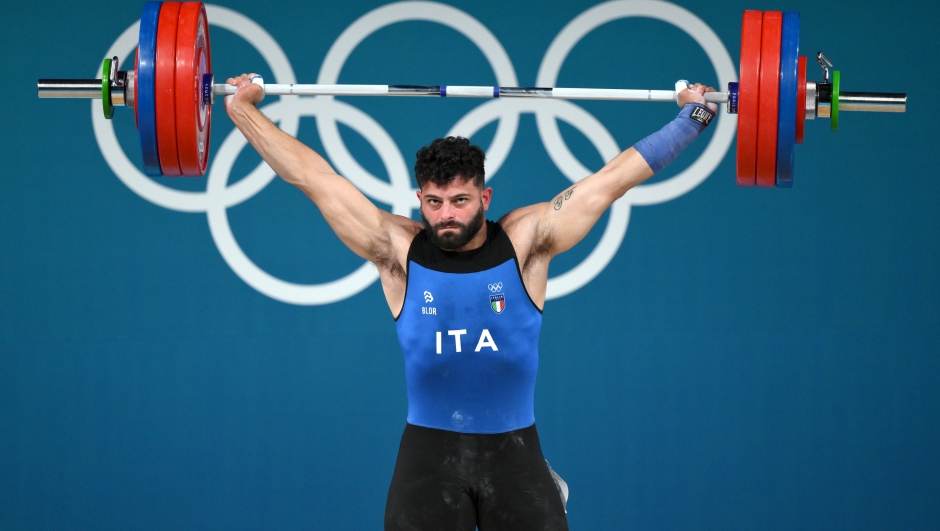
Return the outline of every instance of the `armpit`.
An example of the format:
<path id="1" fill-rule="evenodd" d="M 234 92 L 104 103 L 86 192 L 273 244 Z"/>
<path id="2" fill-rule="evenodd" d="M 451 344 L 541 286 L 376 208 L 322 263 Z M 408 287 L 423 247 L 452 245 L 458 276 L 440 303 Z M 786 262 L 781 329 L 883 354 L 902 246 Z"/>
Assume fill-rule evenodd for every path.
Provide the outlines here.
<path id="1" fill-rule="evenodd" d="M 551 203 L 542 203 L 513 211 L 504 216 L 499 223 L 508 234 L 516 250 L 523 273 L 551 258 L 551 250 L 555 240 L 555 232 L 550 225 L 546 225 L 544 218 L 540 218 L 539 213 L 551 207 Z"/>
<path id="2" fill-rule="evenodd" d="M 546 227 L 540 227 L 536 232 L 533 242 L 525 259 L 523 266 L 523 272 L 526 272 L 535 266 L 540 265 L 551 258 L 551 250 L 555 240 L 555 235 L 553 229 Z"/>
<path id="3" fill-rule="evenodd" d="M 370 241 L 368 251 L 372 261 L 380 271 L 388 273 L 394 277 L 406 278 L 406 274 L 404 269 L 395 255 L 393 246 L 390 237 L 383 238 L 375 238 Z"/>

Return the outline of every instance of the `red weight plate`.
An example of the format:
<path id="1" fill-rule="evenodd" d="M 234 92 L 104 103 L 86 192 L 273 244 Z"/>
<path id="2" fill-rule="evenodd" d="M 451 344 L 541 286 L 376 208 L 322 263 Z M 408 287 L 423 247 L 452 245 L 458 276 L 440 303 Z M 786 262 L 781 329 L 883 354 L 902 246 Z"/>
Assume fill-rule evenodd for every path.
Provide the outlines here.
<path id="1" fill-rule="evenodd" d="M 180 2 L 164 2 L 161 9 L 157 33 L 157 43 L 155 57 L 155 90 L 157 143 L 161 169 L 164 176 L 181 176 L 177 145 L 175 87 L 176 67 L 177 26 L 180 7 Z"/>
<path id="2" fill-rule="evenodd" d="M 804 137 L 805 116 L 806 110 L 806 56 L 800 56 L 798 60 L 797 85 L 796 132 L 795 142 L 802 145 Z"/>
<path id="3" fill-rule="evenodd" d="M 755 186 L 758 121 L 759 81 L 761 55 L 762 11 L 748 10 L 743 14 L 740 66 L 736 168 L 737 186 Z"/>
<path id="4" fill-rule="evenodd" d="M 783 15 L 778 11 L 767 11 L 763 13 L 761 48 L 759 103 L 757 141 L 757 185 L 763 187 L 774 187 L 776 183 L 776 167 L 780 72 L 780 63 Z"/>
<path id="5" fill-rule="evenodd" d="M 211 105 L 203 103 L 201 95 L 202 75 L 211 71 L 208 25 L 204 5 L 200 2 L 183 2 L 179 14 L 176 56 L 176 109 L 177 135 L 180 167 L 184 176 L 202 176 L 206 171 L 209 149 L 209 138 L 211 114 Z"/>
<path id="6" fill-rule="evenodd" d="M 137 102 L 139 101 L 138 98 L 137 81 L 139 78 L 139 48 L 135 51 L 134 70 L 134 105 L 135 123 L 135 127 L 139 130 L 138 112 L 137 110 L 138 106 Z"/>

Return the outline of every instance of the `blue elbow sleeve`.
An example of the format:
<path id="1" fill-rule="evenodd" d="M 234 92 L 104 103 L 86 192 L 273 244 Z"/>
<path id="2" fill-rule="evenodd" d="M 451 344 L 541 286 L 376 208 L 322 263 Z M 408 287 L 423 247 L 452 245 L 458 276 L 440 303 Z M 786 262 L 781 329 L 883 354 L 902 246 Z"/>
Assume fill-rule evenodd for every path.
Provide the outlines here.
<path id="1" fill-rule="evenodd" d="M 711 121 L 715 114 L 704 105 L 697 103 L 691 103 L 684 106 L 676 118 L 661 129 L 638 142 L 633 146 L 641 155 L 653 171 L 657 173 L 669 165 L 707 126 Z"/>

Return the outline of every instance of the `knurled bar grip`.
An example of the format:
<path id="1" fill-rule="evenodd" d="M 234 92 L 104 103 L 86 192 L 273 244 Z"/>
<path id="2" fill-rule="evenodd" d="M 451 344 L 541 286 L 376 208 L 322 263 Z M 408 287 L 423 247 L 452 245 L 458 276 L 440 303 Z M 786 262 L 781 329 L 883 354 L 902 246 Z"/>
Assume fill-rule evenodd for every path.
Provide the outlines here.
<path id="1" fill-rule="evenodd" d="M 676 102 L 677 92 L 668 90 L 619 89 L 568 88 L 473 86 L 428 86 L 382 85 L 264 84 L 265 95 L 336 96 L 425 96 L 479 98 L 540 98 L 594 100 Z M 236 93 L 237 87 L 226 84 L 214 84 L 212 91 L 214 95 L 230 95 Z M 728 103 L 728 92 L 710 92 L 705 94 L 705 101 L 717 103 Z"/>
<path id="2" fill-rule="evenodd" d="M 265 84 L 266 95 L 292 95 L 377 96 L 439 96 L 438 93 L 423 92 L 419 94 L 412 94 L 396 91 L 390 94 L 387 89 L 396 85 L 311 85 L 295 84 L 289 85 Z M 907 95 L 903 93 L 844 92 L 840 92 L 840 111 L 891 112 L 905 112 Z M 42 98 L 68 98 L 101 99 L 101 79 L 40 79 L 37 84 L 38 96 Z M 607 92 L 615 93 L 620 92 L 635 93 L 634 97 L 628 101 L 647 101 L 674 102 L 676 93 L 672 91 L 629 89 L 598 89 L 554 88 L 552 95 L 539 97 L 559 99 L 587 99 L 604 100 L 627 99 L 605 96 Z M 705 101 L 717 103 L 728 103 L 729 92 L 710 92 L 705 95 Z M 217 95 L 226 95 L 234 93 L 235 87 L 223 84 L 213 84 L 213 93 Z M 300 87 L 318 87 L 308 94 L 299 94 Z M 501 92 L 500 97 L 521 97 Z M 501 87 L 500 90 L 511 91 L 512 87 Z M 583 95 L 577 96 L 567 96 L 568 92 Z M 652 94 L 656 96 L 652 99 L 646 94 Z M 449 91 L 447 96 L 454 96 Z"/>

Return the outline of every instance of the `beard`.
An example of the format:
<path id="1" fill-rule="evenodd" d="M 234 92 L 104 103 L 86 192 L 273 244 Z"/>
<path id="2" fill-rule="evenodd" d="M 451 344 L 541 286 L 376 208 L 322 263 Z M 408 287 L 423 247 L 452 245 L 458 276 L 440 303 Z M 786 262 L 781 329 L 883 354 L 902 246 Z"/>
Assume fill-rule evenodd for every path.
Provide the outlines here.
<path id="1" fill-rule="evenodd" d="M 465 224 L 454 220 L 446 222 L 442 222 L 432 226 L 422 211 L 421 214 L 430 242 L 442 249 L 452 251 L 460 248 L 466 245 L 481 229 L 485 221 L 485 211 L 482 205 L 470 222 Z M 458 229 L 456 233 L 449 232 L 443 235 L 439 234 L 439 230 L 446 227 L 453 227 Z"/>

